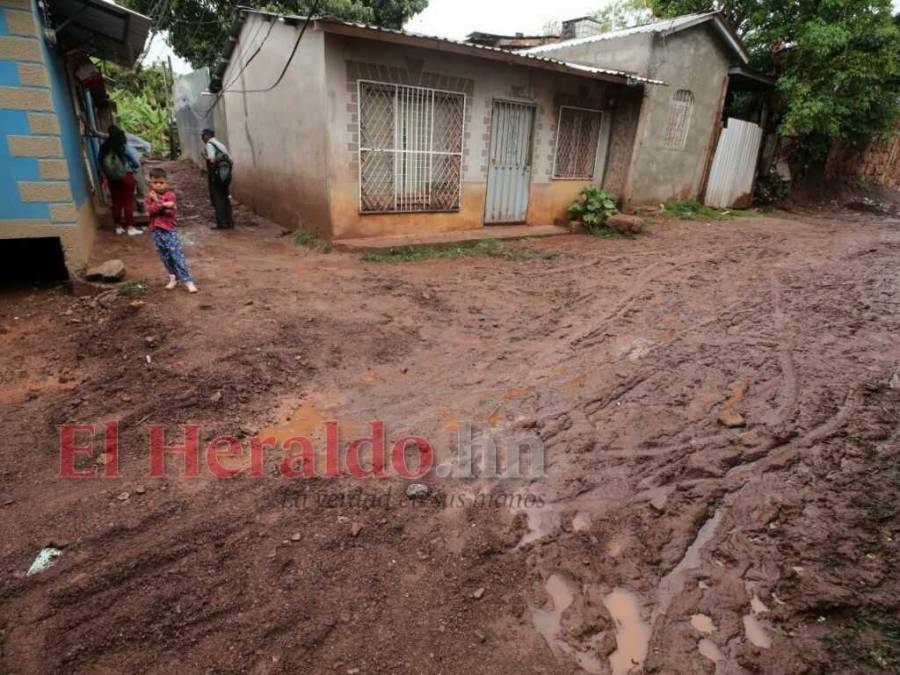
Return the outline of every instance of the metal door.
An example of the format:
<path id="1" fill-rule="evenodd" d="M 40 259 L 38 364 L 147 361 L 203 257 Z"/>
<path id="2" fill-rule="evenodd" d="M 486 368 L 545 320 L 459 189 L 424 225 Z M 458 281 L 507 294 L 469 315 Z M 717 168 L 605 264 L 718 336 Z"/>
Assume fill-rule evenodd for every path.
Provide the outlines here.
<path id="1" fill-rule="evenodd" d="M 704 203 L 715 208 L 726 208 L 734 206 L 748 206 L 751 201 L 756 170 L 763 133 L 759 125 L 729 117 L 726 127 L 721 132 L 711 169 L 705 195 Z"/>
<path id="2" fill-rule="evenodd" d="M 488 172 L 485 223 L 490 224 L 524 222 L 527 218 L 531 175 L 533 130 L 535 117 L 535 108 L 531 105 L 495 100 L 493 107 L 491 128 L 490 157 Z"/>

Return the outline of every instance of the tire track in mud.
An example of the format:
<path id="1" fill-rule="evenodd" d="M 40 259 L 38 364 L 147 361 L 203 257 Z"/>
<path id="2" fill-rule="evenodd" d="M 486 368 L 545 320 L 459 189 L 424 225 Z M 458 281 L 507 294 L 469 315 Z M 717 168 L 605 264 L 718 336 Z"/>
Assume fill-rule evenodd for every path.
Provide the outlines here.
<path id="1" fill-rule="evenodd" d="M 713 258 L 707 257 L 701 258 L 692 258 L 679 261 L 665 261 L 652 264 L 641 275 L 625 297 L 609 312 L 603 317 L 596 321 L 579 335 L 570 339 L 569 343 L 572 348 L 584 348 L 594 346 L 605 339 L 604 333 L 612 322 L 621 317 L 626 311 L 630 309 L 650 284 L 661 280 L 687 266 L 711 262 Z M 593 297 L 593 292 L 581 296 L 579 302 Z"/>
<path id="2" fill-rule="evenodd" d="M 777 337 L 779 362 L 783 380 L 778 399 L 778 407 L 765 422 L 768 427 L 775 428 L 787 422 L 796 410 L 799 394 L 799 384 L 796 364 L 794 358 L 794 344 L 792 334 L 787 330 L 782 287 L 778 282 L 773 272 L 770 284 L 773 308 L 772 312 Z"/>

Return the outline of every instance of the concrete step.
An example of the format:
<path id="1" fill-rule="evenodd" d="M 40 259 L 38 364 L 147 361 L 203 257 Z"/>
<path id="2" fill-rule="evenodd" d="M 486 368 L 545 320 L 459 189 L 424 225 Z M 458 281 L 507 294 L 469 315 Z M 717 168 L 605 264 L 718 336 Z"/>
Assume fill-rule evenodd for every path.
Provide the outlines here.
<path id="1" fill-rule="evenodd" d="M 348 252 L 367 252 L 407 246 L 447 246 L 466 243 L 472 243 L 487 239 L 510 240 L 534 237 L 546 237 L 572 234 L 567 228 L 551 225 L 538 226 L 522 225 L 512 226 L 487 226 L 479 229 L 436 233 L 402 235 L 336 240 L 332 243 L 336 250 Z"/>

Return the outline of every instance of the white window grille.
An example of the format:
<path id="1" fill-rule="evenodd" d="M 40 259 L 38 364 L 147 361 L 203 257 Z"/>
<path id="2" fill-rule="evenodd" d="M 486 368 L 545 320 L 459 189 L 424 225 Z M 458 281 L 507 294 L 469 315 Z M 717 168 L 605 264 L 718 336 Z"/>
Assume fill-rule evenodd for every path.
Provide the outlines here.
<path id="1" fill-rule="evenodd" d="M 683 149 L 686 144 L 692 113 L 694 97 L 691 91 L 682 89 L 675 92 L 670 102 L 665 135 L 665 145 L 670 148 Z"/>
<path id="2" fill-rule="evenodd" d="M 594 176 L 596 159 L 602 119 L 602 112 L 598 110 L 566 106 L 562 106 L 559 113 L 554 171 L 554 177 L 560 179 L 580 179 L 591 180 Z"/>
<path id="3" fill-rule="evenodd" d="M 424 88 L 365 81 L 359 81 L 359 165 L 360 213 L 459 211 L 460 200 L 465 94 Z"/>

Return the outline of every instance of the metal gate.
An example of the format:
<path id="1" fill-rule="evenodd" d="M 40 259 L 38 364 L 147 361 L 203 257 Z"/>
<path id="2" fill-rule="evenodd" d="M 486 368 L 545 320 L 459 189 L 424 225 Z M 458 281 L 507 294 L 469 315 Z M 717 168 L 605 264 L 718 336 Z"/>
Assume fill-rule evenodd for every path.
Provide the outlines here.
<path id="1" fill-rule="evenodd" d="M 527 218 L 531 175 L 533 130 L 535 117 L 535 108 L 531 105 L 496 100 L 493 105 L 485 219 L 487 224 L 524 222 Z"/>
<path id="2" fill-rule="evenodd" d="M 748 205 L 752 195 L 762 135 L 762 130 L 759 125 L 729 117 L 726 128 L 722 129 L 711 168 L 704 201 L 706 205 L 717 208 Z"/>

